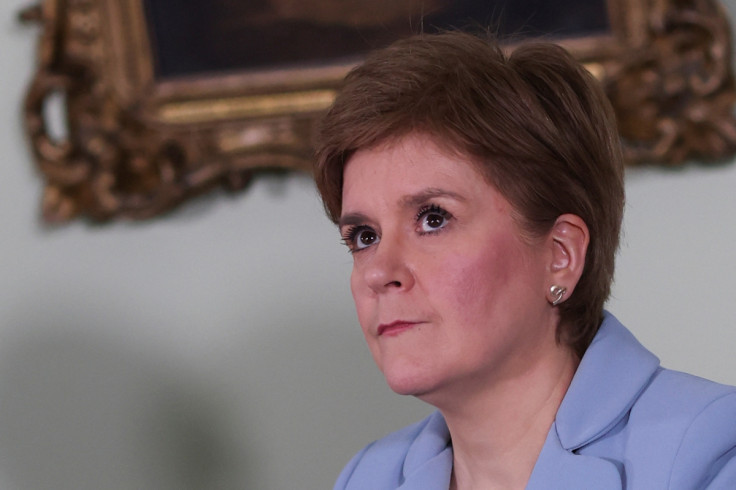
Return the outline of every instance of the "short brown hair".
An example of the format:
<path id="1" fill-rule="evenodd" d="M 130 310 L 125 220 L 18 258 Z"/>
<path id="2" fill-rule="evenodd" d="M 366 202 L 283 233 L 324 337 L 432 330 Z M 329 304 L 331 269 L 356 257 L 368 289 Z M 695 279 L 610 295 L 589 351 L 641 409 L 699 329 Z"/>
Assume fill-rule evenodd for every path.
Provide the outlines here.
<path id="1" fill-rule="evenodd" d="M 624 204 L 622 153 L 612 109 L 598 82 L 564 48 L 548 43 L 524 43 L 507 56 L 496 41 L 458 32 L 415 35 L 374 53 L 348 74 L 332 107 L 322 121 L 317 133 L 315 178 L 328 215 L 335 222 L 341 217 L 343 168 L 354 153 L 416 132 L 432 136 L 439 146 L 475 161 L 485 177 L 513 206 L 522 229 L 533 236 L 544 236 L 561 214 L 572 213 L 582 218 L 589 228 L 590 238 L 584 271 L 571 297 L 560 305 L 561 323 L 556 336 L 582 355 L 601 325 L 603 306 L 610 293 Z"/>

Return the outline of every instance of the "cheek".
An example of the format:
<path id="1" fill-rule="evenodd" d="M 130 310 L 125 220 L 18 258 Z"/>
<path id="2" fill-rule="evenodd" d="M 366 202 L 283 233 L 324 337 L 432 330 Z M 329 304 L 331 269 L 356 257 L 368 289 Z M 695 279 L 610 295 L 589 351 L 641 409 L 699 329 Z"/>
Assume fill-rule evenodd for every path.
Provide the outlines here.
<path id="1" fill-rule="evenodd" d="M 447 266 L 437 273 L 438 277 L 444 277 L 442 291 L 436 291 L 439 295 L 452 303 L 452 309 L 465 320 L 470 321 L 483 320 L 476 317 L 487 313 L 500 303 L 514 279 L 515 275 L 519 273 L 519 250 L 506 244 L 500 245 L 494 242 L 493 246 L 480 247 L 475 250 L 475 254 L 458 254 L 447 261 Z"/>

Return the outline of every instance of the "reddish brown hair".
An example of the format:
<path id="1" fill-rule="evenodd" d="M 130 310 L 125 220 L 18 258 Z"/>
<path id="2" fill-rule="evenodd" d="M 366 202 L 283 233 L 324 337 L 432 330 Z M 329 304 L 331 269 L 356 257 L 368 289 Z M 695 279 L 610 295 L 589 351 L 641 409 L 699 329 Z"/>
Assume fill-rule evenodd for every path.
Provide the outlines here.
<path id="1" fill-rule="evenodd" d="M 341 217 L 343 168 L 355 151 L 369 148 L 417 132 L 431 135 L 439 146 L 476 162 L 483 175 L 513 206 L 522 229 L 533 236 L 544 236 L 561 214 L 572 213 L 582 218 L 589 228 L 590 238 L 584 271 L 572 295 L 560 306 L 561 322 L 557 337 L 582 355 L 600 326 L 604 304 L 610 292 L 624 204 L 623 170 L 620 146 L 612 109 L 597 81 L 560 46 L 542 43 L 524 44 L 507 57 L 496 42 L 457 32 L 409 37 L 369 56 L 364 63 L 349 73 L 333 105 L 318 129 L 315 176 L 328 216 L 335 222 Z"/>

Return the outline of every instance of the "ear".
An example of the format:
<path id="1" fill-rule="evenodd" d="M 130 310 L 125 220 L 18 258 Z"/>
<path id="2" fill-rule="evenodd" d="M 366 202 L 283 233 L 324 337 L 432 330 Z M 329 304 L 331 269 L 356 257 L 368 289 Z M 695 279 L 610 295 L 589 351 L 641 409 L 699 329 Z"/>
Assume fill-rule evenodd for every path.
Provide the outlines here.
<path id="1" fill-rule="evenodd" d="M 548 292 L 548 298 L 551 304 L 554 300 L 563 301 L 571 295 L 583 273 L 589 240 L 589 231 L 585 222 L 575 214 L 563 214 L 557 218 L 548 236 L 552 252 L 549 267 L 549 286 L 559 286 L 565 289 L 561 298 L 555 298 L 553 292 Z"/>

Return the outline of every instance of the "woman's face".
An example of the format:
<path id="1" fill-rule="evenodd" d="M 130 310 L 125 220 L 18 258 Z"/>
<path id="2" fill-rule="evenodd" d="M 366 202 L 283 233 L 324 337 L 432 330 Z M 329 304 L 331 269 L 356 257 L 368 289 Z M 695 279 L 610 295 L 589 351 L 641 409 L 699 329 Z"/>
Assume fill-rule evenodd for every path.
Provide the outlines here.
<path id="1" fill-rule="evenodd" d="M 415 395 L 430 403 L 490 384 L 516 379 L 555 348 L 556 315 L 546 301 L 551 255 L 546 238 L 525 242 L 512 215 L 512 207 L 467 160 L 444 153 L 424 135 L 410 135 L 393 144 L 359 151 L 351 158 L 345 168 L 340 231 L 354 258 L 351 286 L 360 324 L 372 354 L 394 392 Z"/>

